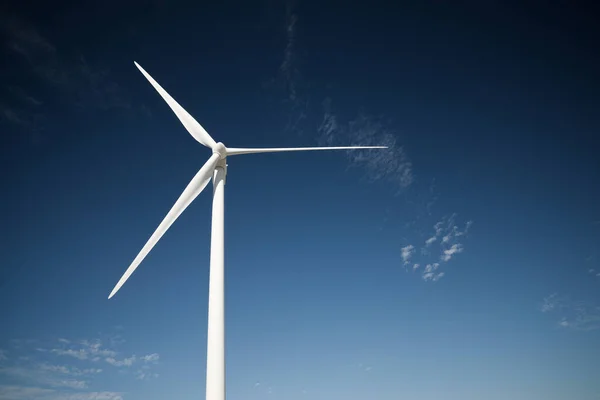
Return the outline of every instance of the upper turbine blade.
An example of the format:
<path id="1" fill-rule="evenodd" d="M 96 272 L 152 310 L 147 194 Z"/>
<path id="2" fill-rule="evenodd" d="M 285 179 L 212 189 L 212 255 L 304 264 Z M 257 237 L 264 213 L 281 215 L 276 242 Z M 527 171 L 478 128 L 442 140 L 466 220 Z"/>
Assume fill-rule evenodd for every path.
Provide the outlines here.
<path id="1" fill-rule="evenodd" d="M 364 149 L 384 149 L 388 146 L 345 146 L 343 147 L 312 147 L 290 148 L 227 148 L 227 156 L 246 154 L 262 153 L 279 152 L 302 151 L 334 150 L 341 150 Z"/>
<path id="2" fill-rule="evenodd" d="M 202 167 L 190 182 L 171 209 L 147 242 L 113 289 L 108 298 L 110 299 L 122 286 L 168 229 L 179 216 L 201 192 L 209 182 L 220 157 L 218 154 L 213 154 L 209 159 Z"/>
<path id="3" fill-rule="evenodd" d="M 181 106 L 143 69 L 138 63 L 134 61 L 135 65 L 158 92 L 167 103 L 191 135 L 200 143 L 212 149 L 217 144 L 214 140 L 198 122 Z"/>

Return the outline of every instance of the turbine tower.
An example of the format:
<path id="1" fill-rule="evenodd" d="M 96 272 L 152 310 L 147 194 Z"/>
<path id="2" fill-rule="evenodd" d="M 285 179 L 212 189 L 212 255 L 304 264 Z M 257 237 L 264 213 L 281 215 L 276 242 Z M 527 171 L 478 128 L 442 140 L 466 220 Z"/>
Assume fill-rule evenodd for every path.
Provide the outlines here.
<path id="1" fill-rule="evenodd" d="M 209 282 L 206 389 L 206 400 L 225 400 L 225 353 L 224 298 L 224 188 L 227 169 L 226 160 L 228 156 L 259 153 L 296 151 L 374 149 L 388 148 L 384 146 L 309 147 L 299 148 L 227 148 L 223 143 L 215 141 L 198 122 L 167 93 L 136 61 L 136 66 L 167 103 L 194 139 L 212 150 L 212 155 L 192 179 L 171 209 L 120 279 L 110 294 L 109 299 L 114 296 L 173 223 L 207 185 L 212 177 L 213 185 L 213 193 Z"/>

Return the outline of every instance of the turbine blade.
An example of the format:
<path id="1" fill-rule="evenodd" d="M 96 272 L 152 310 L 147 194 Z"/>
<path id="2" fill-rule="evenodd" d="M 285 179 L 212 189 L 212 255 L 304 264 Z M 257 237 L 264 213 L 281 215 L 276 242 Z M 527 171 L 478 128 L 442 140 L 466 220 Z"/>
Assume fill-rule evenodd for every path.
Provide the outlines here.
<path id="1" fill-rule="evenodd" d="M 171 108 L 181 122 L 192 136 L 203 145 L 212 149 L 217 144 L 214 140 L 200 124 L 180 105 L 136 62 L 134 62 L 136 66 Z"/>
<path id="2" fill-rule="evenodd" d="M 305 151 L 335 150 L 343 150 L 366 149 L 382 149 L 389 148 L 386 146 L 345 146 L 341 147 L 312 147 L 290 148 L 227 148 L 227 156 L 230 156 L 244 154 L 266 153 L 277 152 Z"/>
<path id="3" fill-rule="evenodd" d="M 155 231 L 120 279 L 108 297 L 110 299 L 119 290 L 164 234 L 179 216 L 202 191 L 210 181 L 214 170 L 220 157 L 218 154 L 213 154 L 192 179 L 171 209 Z"/>

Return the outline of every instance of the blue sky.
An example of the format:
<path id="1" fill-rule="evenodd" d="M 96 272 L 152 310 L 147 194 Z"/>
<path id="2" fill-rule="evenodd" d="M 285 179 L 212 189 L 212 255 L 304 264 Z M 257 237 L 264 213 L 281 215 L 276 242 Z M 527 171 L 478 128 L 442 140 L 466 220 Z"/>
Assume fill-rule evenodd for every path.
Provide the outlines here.
<path id="1" fill-rule="evenodd" d="M 264 1 L 193 7 L 176 2 L 109 3 L 101 5 L 35 4 L 7 5 L 0 20 L 2 36 L 1 147 L 2 235 L 0 254 L 0 399 L 86 400 L 193 399 L 204 397 L 211 196 L 204 192 L 176 222 L 118 294 L 109 301 L 109 292 L 210 152 L 191 137 L 132 63 L 136 60 L 218 140 L 232 147 L 270 147 L 359 144 L 391 146 L 387 151 L 253 155 L 230 158 L 226 191 L 226 297 L 227 393 L 229 399 L 499 399 L 592 400 L 600 397 L 600 173 L 597 102 L 599 60 L 592 39 L 596 30 L 590 10 L 517 5 L 504 2 L 466 2 L 452 7 L 431 2 L 406 6 Z"/>

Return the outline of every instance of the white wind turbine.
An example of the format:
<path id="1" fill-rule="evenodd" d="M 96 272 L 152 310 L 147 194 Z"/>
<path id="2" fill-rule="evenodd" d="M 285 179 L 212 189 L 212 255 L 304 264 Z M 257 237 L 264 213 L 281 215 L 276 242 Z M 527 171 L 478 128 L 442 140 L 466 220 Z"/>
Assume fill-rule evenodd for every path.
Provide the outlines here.
<path id="1" fill-rule="evenodd" d="M 224 187 L 227 168 L 226 157 L 236 155 L 258 153 L 296 151 L 335 150 L 388 148 L 384 146 L 311 147 L 301 148 L 226 148 L 222 142 L 217 143 L 194 118 L 177 103 L 136 61 L 137 67 L 167 103 L 191 135 L 199 142 L 212 150 L 212 155 L 196 174 L 163 220 L 136 257 L 109 295 L 109 300 L 118 291 L 172 224 L 207 185 L 212 177 L 213 181 L 213 195 L 210 260 L 208 314 L 207 343 L 206 400 L 225 400 L 224 293 Z"/>

